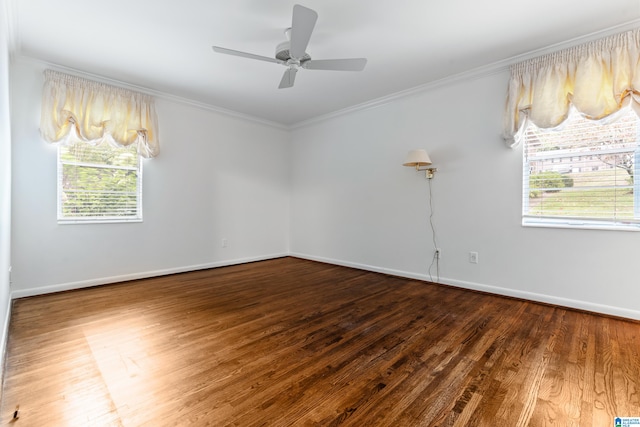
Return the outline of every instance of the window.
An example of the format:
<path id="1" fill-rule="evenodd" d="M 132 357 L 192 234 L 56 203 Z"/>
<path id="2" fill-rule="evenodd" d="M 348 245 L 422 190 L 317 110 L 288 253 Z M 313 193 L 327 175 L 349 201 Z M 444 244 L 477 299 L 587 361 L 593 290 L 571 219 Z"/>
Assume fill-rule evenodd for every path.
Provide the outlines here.
<path id="1" fill-rule="evenodd" d="M 82 141 L 77 141 L 70 144 L 58 145 L 58 222 L 63 223 L 142 221 L 142 164 L 135 144 L 126 147 L 105 142 L 95 145 Z"/>
<path id="2" fill-rule="evenodd" d="M 59 223 L 108 222 L 119 222 L 142 221 L 142 170 L 141 157 L 152 158 L 159 154 L 159 149 L 155 103 L 151 96 L 126 89 L 50 70 L 45 70 L 40 123 L 40 133 L 44 140 L 50 143 L 58 144 L 57 215 Z"/>
<path id="3" fill-rule="evenodd" d="M 523 163 L 523 225 L 535 226 L 620 229 L 640 229 L 640 179 L 634 179 L 640 176 L 640 150 L 638 142 L 640 129 L 638 117 L 631 109 L 625 109 L 617 120 L 604 124 L 582 118 L 576 111 L 572 110 L 567 121 L 556 130 L 543 130 L 530 123 L 524 132 Z"/>

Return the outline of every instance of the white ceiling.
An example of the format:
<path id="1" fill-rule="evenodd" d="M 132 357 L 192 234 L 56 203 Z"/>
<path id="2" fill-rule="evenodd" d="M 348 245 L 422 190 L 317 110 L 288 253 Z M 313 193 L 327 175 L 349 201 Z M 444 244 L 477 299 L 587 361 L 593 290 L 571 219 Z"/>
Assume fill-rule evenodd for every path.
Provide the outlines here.
<path id="1" fill-rule="evenodd" d="M 301 0 L 183 0 L 179 1 L 123 0 L 98 1 L 92 0 L 9 0 L 15 55 L 29 57 L 88 73 L 173 95 L 288 126 L 378 99 L 454 75 L 494 64 L 506 64 L 515 57 L 571 40 L 640 26 L 640 0 L 345 0 L 341 1 Z M 363 72 L 300 70 L 293 89 L 277 89 L 285 68 L 281 65 L 214 53 L 210 46 L 215 45 L 271 57 L 278 43 L 285 40 L 284 31 L 291 23 L 292 8 L 296 2 L 317 11 L 319 17 L 307 51 L 315 59 L 366 57 L 369 62 Z"/>

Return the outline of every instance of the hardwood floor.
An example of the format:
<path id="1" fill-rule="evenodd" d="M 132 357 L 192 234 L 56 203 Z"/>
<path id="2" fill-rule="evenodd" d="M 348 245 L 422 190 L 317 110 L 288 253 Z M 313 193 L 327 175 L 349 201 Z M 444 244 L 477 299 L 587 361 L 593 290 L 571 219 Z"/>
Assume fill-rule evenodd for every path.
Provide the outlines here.
<path id="1" fill-rule="evenodd" d="M 27 426 L 261 426 L 597 426 L 613 426 L 614 416 L 640 416 L 640 323 L 451 288 L 293 258 L 273 260 L 16 300 L 13 305 L 2 399 L 2 423 Z M 17 404 L 20 408 L 18 421 L 11 421 Z"/>

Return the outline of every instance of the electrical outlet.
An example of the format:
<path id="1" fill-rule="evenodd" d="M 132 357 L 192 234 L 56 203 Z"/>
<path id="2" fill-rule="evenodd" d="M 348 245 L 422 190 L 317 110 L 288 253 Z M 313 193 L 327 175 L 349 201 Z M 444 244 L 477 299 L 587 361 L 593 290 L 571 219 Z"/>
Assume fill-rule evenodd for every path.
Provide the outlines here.
<path id="1" fill-rule="evenodd" d="M 228 245 L 228 240 L 227 238 L 223 238 L 221 242 L 221 244 L 222 248 L 226 248 Z"/>
<path id="2" fill-rule="evenodd" d="M 435 251 L 435 258 L 437 259 L 441 259 L 442 255 L 442 250 L 440 248 L 436 248 Z"/>
<path id="3" fill-rule="evenodd" d="M 469 253 L 469 262 L 471 263 L 478 264 L 479 260 L 478 252 L 472 251 L 470 252 Z"/>

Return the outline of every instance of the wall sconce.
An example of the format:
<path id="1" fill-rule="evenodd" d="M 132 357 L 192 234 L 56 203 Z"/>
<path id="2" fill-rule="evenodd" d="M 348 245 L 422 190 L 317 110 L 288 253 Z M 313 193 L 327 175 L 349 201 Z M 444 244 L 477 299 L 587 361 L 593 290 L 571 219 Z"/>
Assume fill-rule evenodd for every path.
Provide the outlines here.
<path id="1" fill-rule="evenodd" d="M 427 168 L 421 169 L 421 166 L 428 166 L 432 164 L 430 157 L 424 149 L 417 149 L 409 151 L 409 152 L 402 166 L 416 167 L 416 171 L 426 171 L 426 179 L 432 179 L 438 168 Z"/>

